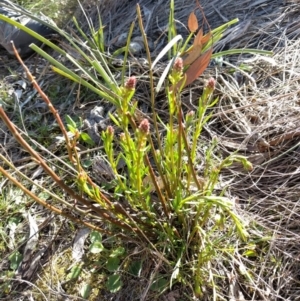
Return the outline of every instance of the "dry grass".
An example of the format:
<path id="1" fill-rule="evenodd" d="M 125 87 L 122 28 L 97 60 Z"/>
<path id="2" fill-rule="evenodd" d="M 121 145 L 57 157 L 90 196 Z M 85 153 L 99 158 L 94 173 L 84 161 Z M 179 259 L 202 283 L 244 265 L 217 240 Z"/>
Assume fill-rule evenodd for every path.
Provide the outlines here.
<path id="1" fill-rule="evenodd" d="M 300 172 L 299 168 L 300 150 L 300 141 L 299 120 L 300 112 L 299 93 L 300 89 L 299 26 L 299 3 L 295 1 L 287 1 L 285 5 L 280 1 L 271 0 L 259 1 L 221 1 L 210 1 L 202 0 L 202 5 L 211 28 L 218 26 L 235 17 L 240 17 L 240 24 L 228 30 L 228 34 L 215 46 L 216 51 L 235 48 L 256 48 L 273 50 L 275 55 L 271 58 L 242 56 L 233 58 L 221 67 L 211 66 L 204 76 L 213 75 L 217 81 L 217 92 L 220 97 L 219 105 L 213 109 L 213 118 L 205 128 L 206 132 L 204 139 L 211 140 L 214 136 L 219 140 L 218 152 L 225 155 L 234 152 L 247 156 L 255 168 L 251 173 L 246 173 L 236 166 L 223 172 L 220 190 L 227 186 L 226 193 L 230 198 L 235 198 L 238 207 L 257 227 L 258 231 L 267 228 L 272 239 L 270 244 L 261 242 L 261 257 L 249 260 L 248 265 L 258 282 L 249 284 L 239 276 L 239 266 L 237 262 L 233 262 L 231 267 L 218 267 L 227 272 L 222 290 L 232 300 L 300 300 L 299 277 L 299 220 Z M 113 1 L 105 1 L 99 9 L 109 33 L 106 38 L 111 50 L 117 47 L 115 38 L 127 31 L 131 21 L 135 19 L 135 1 Z M 67 232 L 66 223 L 59 218 L 55 218 L 56 227 L 51 223 L 41 231 L 41 240 L 48 245 L 48 254 L 41 263 L 45 271 L 38 274 L 40 283 L 50 276 L 57 279 L 57 286 L 62 280 L 58 272 L 49 269 L 49 262 L 55 262 L 71 244 L 72 237 L 68 237 L 69 246 L 64 239 Z M 153 57 L 167 41 L 165 27 L 168 23 L 168 3 L 159 0 L 157 8 L 152 0 L 144 0 L 139 3 L 150 18 L 147 35 L 153 42 Z M 26 155 L 18 147 L 0 122 L 1 152 L 22 168 L 26 168 Z M 139 294 L 143 295 L 150 271 L 145 271 L 141 285 L 128 278 L 128 286 L 117 295 L 97 295 L 104 300 L 137 300 Z M 188 14 L 194 7 L 194 1 L 175 1 L 179 32 L 184 35 L 188 32 L 185 27 Z M 200 79 L 197 83 L 188 89 L 184 96 L 186 110 L 193 110 L 204 80 Z M 43 67 L 36 69 L 37 75 L 47 74 L 45 87 L 50 87 L 55 79 L 45 67 L 44 62 L 37 59 L 31 59 L 26 62 L 34 68 L 37 62 Z M 146 115 L 149 111 L 149 103 L 146 91 L 147 82 L 142 82 L 136 94 L 141 102 L 141 111 Z M 85 1 L 84 5 L 87 16 L 97 24 L 98 16 L 92 1 Z M 39 99 L 35 99 L 32 103 L 24 123 L 30 127 L 30 117 L 34 117 L 34 106 L 39 106 Z M 53 285 L 48 296 L 49 300 L 55 300 L 59 293 L 63 298 L 67 297 L 58 289 L 54 289 Z M 143 72 L 140 62 L 132 58 L 132 72 Z M 245 73 L 239 70 L 232 70 L 233 65 L 238 66 L 242 63 L 252 71 Z M 160 262 L 148 262 L 148 270 L 155 269 Z M 65 105 L 61 104 L 63 110 L 72 111 L 73 107 L 67 101 Z M 164 98 L 158 98 L 158 107 L 164 111 Z M 85 18 L 79 10 L 77 15 L 84 28 Z M 169 293 L 159 300 L 175 300 Z M 9 61 L 13 71 L 17 70 L 15 61 Z M 12 115 L 17 115 L 19 111 L 10 106 Z M 155 296 L 148 295 L 144 300 L 154 300 Z M 84 111 L 88 111 L 93 105 L 85 105 Z M 28 176 L 32 176 L 34 171 L 27 170 Z M 57 93 L 64 92 L 67 96 L 71 92 L 64 90 Z M 76 115 L 84 110 L 76 108 Z M 5 81 L 9 83 L 11 77 L 6 77 Z M 209 292 L 204 300 L 210 300 Z M 199 147 L 199 156 L 204 155 Z M 134 36 L 139 36 L 137 29 Z M 38 113 L 43 109 L 37 107 Z M 75 97 L 68 99 L 73 102 Z M 31 205 L 37 211 L 36 205 Z"/>
<path id="2" fill-rule="evenodd" d="M 262 285 L 266 291 L 270 289 L 273 294 L 272 300 L 297 300 L 299 294 L 298 277 L 299 262 L 297 252 L 299 245 L 298 221 L 299 217 L 299 181 L 300 173 L 298 164 L 299 158 L 299 67 L 299 41 L 289 41 L 283 49 L 277 52 L 270 62 L 266 62 L 258 58 L 249 64 L 253 66 L 252 73 L 254 81 L 240 87 L 232 76 L 219 75 L 220 91 L 222 97 L 215 121 L 207 128 L 210 135 L 217 136 L 220 142 L 221 151 L 228 152 L 235 150 L 248 157 L 255 169 L 248 175 L 237 169 L 231 169 L 224 173 L 223 181 L 228 184 L 228 192 L 231 197 L 236 197 L 241 207 L 253 215 L 253 219 L 267 227 L 272 231 L 273 238 L 271 248 L 263 266 L 259 267 L 259 273 L 266 282 Z M 278 258 L 282 260 L 280 266 L 272 265 L 272 258 Z"/>
<path id="3" fill-rule="evenodd" d="M 227 31 L 227 35 L 215 46 L 215 50 L 239 48 L 249 48 L 253 47 L 261 49 L 268 49 L 281 48 L 285 47 L 286 40 L 291 39 L 296 39 L 300 35 L 299 20 L 299 1 L 263 0 L 259 1 L 243 0 L 238 1 L 232 0 L 219 1 L 217 0 L 201 0 L 200 3 L 204 10 L 208 22 L 211 28 L 215 28 L 235 18 L 239 18 L 239 23 Z M 116 37 L 127 32 L 130 24 L 136 17 L 136 3 L 139 3 L 145 15 L 145 27 L 149 40 L 154 43 L 154 48 L 158 50 L 162 48 L 166 41 L 169 12 L 169 1 L 157 0 L 159 1 L 145 0 L 140 1 L 132 0 L 125 1 L 107 0 L 101 1 L 89 0 L 84 1 L 85 17 L 79 8 L 77 15 L 83 28 L 87 28 L 86 16 L 91 20 L 97 29 L 98 23 L 98 11 L 95 7 L 99 7 L 103 25 L 107 27 L 107 44 L 113 47 L 116 42 Z M 186 36 L 188 32 L 186 25 L 189 13 L 194 10 L 196 1 L 175 0 L 175 16 L 178 21 L 176 25 L 179 34 Z M 136 25 L 133 37 L 140 35 L 138 27 Z M 200 23 L 202 18 L 200 12 L 196 11 Z"/>

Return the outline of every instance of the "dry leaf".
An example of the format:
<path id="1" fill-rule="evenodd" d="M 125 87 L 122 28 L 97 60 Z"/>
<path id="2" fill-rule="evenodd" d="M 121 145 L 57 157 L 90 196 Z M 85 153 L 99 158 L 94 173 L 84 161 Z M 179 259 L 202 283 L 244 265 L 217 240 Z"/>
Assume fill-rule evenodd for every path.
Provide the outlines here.
<path id="1" fill-rule="evenodd" d="M 212 36 L 211 32 L 208 32 L 207 34 L 202 37 L 201 41 L 202 45 L 205 45 L 212 37 Z"/>
<path id="2" fill-rule="evenodd" d="M 188 27 L 191 32 L 195 32 L 198 28 L 198 21 L 196 16 L 194 12 L 191 12 L 190 16 L 189 14 L 188 23 Z"/>
<path id="3" fill-rule="evenodd" d="M 198 45 L 202 45 L 206 43 L 204 42 L 203 41 L 203 29 L 201 28 L 198 32 L 194 40 L 193 46 L 194 44 L 194 46 Z"/>
<path id="4" fill-rule="evenodd" d="M 183 65 L 188 67 L 184 74 L 184 78 L 176 85 L 171 87 L 171 90 L 175 89 L 179 89 L 181 86 L 185 87 L 190 84 L 198 78 L 204 71 L 208 65 L 213 51 L 212 47 L 204 53 L 200 54 L 204 46 L 209 42 L 212 37 L 212 35 L 210 31 L 204 36 L 202 27 L 198 32 L 194 39 L 192 47 L 182 54 L 183 58 Z M 188 27 L 191 32 L 195 32 L 198 28 L 198 22 L 196 16 L 193 11 L 189 16 L 188 23 Z M 198 3 L 200 10 L 202 11 L 200 4 Z"/>
<path id="5" fill-rule="evenodd" d="M 186 53 L 187 55 L 187 57 L 183 59 L 183 65 L 186 66 L 190 65 L 199 57 L 201 53 L 202 47 L 201 45 L 195 45 Z"/>
<path id="6" fill-rule="evenodd" d="M 183 82 L 185 82 L 183 88 L 190 84 L 194 81 L 204 72 L 208 65 L 210 61 L 213 49 L 213 48 L 208 49 L 205 53 L 201 55 L 194 61 L 192 63 L 185 73 L 184 72 L 184 77 L 175 87 L 171 87 L 171 90 L 176 89 L 176 90 L 180 88 L 182 86 Z"/>
<path id="7" fill-rule="evenodd" d="M 214 48 L 211 48 L 208 50 L 197 59 L 194 61 L 186 72 L 186 80 L 184 86 L 184 87 L 190 84 L 200 76 L 204 71 L 207 67 L 210 61 L 213 49 Z"/>

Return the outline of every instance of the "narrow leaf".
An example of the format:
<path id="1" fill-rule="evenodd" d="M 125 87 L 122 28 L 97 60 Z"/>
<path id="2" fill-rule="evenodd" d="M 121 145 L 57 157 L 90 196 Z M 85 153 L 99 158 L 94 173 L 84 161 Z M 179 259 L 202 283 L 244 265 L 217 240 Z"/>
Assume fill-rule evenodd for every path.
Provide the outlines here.
<path id="1" fill-rule="evenodd" d="M 91 146 L 94 146 L 95 144 L 95 143 L 90 136 L 86 133 L 81 133 L 80 136 L 81 139 L 86 143 Z"/>
<path id="2" fill-rule="evenodd" d="M 177 57 L 177 56 L 175 57 L 171 60 L 169 62 L 161 75 L 157 85 L 156 89 L 155 89 L 157 93 L 160 91 L 163 84 L 169 72 L 169 71 L 173 65 L 175 60 Z"/>
<path id="3" fill-rule="evenodd" d="M 157 57 L 152 64 L 151 69 L 153 70 L 158 61 L 179 41 L 182 40 L 182 36 L 180 35 L 178 35 L 174 37 L 161 51 L 158 55 Z"/>
<path id="4" fill-rule="evenodd" d="M 76 122 L 70 117 L 72 116 L 66 115 L 65 117 L 67 125 L 69 125 L 73 127 L 74 128 L 76 128 L 77 127 Z"/>

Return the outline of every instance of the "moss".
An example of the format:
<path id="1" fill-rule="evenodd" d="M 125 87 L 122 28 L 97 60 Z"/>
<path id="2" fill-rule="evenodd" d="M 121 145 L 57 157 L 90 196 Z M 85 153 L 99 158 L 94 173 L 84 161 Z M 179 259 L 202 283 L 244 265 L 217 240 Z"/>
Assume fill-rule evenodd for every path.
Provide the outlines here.
<path id="1" fill-rule="evenodd" d="M 95 260 L 100 259 L 93 256 L 87 257 L 79 263 L 76 263 L 72 257 L 72 249 L 68 248 L 62 252 L 56 252 L 49 262 L 39 273 L 38 279 L 35 283 L 37 288 L 33 288 L 33 292 L 35 296 L 35 300 L 43 300 L 39 289 L 46 295 L 54 294 L 50 300 L 57 300 L 58 296 L 56 287 L 61 287 L 66 295 L 83 296 L 84 287 L 88 286 L 90 287 L 90 291 L 88 295 L 88 300 L 98 300 L 102 290 L 104 291 L 104 284 L 106 280 L 106 275 L 94 270 Z M 80 271 L 78 274 L 74 273 L 74 268 L 79 267 Z"/>

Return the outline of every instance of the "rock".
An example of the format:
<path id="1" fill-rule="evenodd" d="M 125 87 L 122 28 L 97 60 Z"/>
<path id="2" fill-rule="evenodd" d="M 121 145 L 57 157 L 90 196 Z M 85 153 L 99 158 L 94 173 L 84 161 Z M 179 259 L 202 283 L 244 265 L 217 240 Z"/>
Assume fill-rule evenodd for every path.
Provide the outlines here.
<path id="1" fill-rule="evenodd" d="M 26 57 L 35 52 L 28 46 L 33 43 L 39 46 L 43 43 L 42 42 L 18 28 L 0 19 L 0 45 L 7 50 L 10 54 L 14 54 L 12 46 L 10 41 L 13 41 L 16 48 L 21 56 L 22 57 Z M 27 16 L 25 13 L 30 14 L 27 10 L 7 0 L 2 0 L 0 3 L 0 14 L 8 17 L 16 21 L 34 31 L 42 36 L 46 38 L 55 32 L 54 30 L 47 26 Z M 43 21 L 48 23 L 52 22 L 47 17 L 43 16 L 38 17 Z"/>

